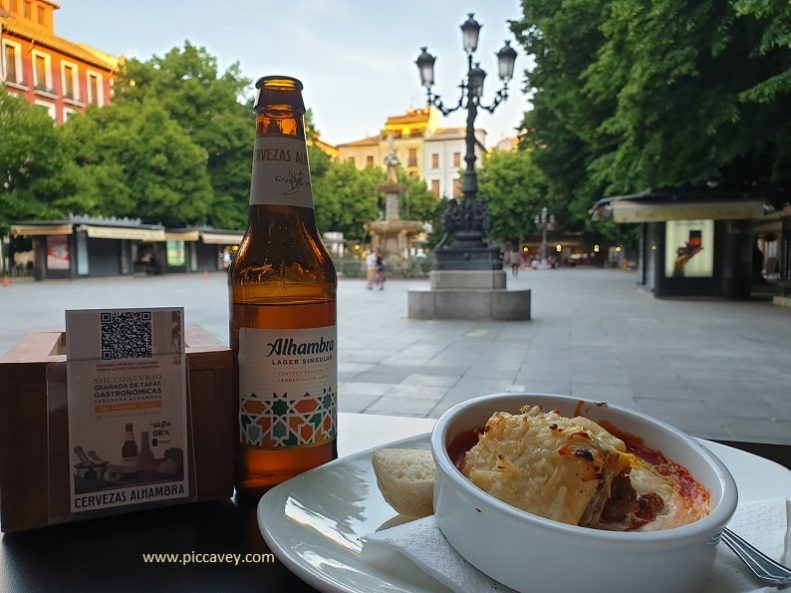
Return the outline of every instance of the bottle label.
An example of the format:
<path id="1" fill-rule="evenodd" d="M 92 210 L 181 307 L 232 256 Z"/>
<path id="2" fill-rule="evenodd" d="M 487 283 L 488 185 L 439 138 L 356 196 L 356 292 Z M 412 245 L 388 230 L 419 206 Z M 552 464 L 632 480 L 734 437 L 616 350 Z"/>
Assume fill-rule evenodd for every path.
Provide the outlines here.
<path id="1" fill-rule="evenodd" d="M 250 199 L 250 205 L 283 205 L 313 208 L 313 200 L 307 154 L 305 142 L 296 138 L 267 136 L 256 138 L 253 159 Z"/>
<path id="2" fill-rule="evenodd" d="M 137 472 L 138 468 L 138 459 L 137 455 L 132 457 L 123 457 L 122 463 L 123 473 L 128 474 Z"/>
<path id="3" fill-rule="evenodd" d="M 240 441 L 244 446 L 267 449 L 316 446 L 335 440 L 337 433 L 337 327 L 333 326 L 305 329 L 273 329 L 241 328 L 239 335 L 239 417 Z"/>

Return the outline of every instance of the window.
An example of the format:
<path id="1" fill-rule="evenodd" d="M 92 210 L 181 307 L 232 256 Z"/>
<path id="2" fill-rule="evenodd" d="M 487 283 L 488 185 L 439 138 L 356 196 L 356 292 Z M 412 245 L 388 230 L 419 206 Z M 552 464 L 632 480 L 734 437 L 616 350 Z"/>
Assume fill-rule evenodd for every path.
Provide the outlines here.
<path id="1" fill-rule="evenodd" d="M 431 190 L 433 194 L 436 198 L 440 198 L 440 180 L 431 180 Z"/>
<path id="2" fill-rule="evenodd" d="M 98 73 L 89 71 L 87 74 L 88 90 L 88 103 L 94 104 L 100 106 L 104 103 L 102 79 Z"/>
<path id="3" fill-rule="evenodd" d="M 78 69 L 76 65 L 66 62 L 62 62 L 62 84 L 63 94 L 66 99 L 79 100 Z"/>
<path id="4" fill-rule="evenodd" d="M 3 67 L 6 81 L 17 84 L 22 84 L 21 47 L 15 43 L 7 41 L 3 41 Z"/>
<path id="5" fill-rule="evenodd" d="M 24 9 L 24 17 L 28 19 L 32 19 L 32 1 L 30 0 L 25 0 Z"/>
<path id="6" fill-rule="evenodd" d="M 78 114 L 78 112 L 72 108 L 64 107 L 63 110 L 63 117 L 64 123 L 70 120 L 70 119 Z"/>
<path id="7" fill-rule="evenodd" d="M 434 169 L 438 169 L 439 167 L 439 154 L 434 152 L 431 156 L 431 168 Z"/>
<path id="8" fill-rule="evenodd" d="M 453 155 L 453 166 L 458 169 L 461 165 L 461 157 L 460 152 L 454 152 Z"/>
<path id="9" fill-rule="evenodd" d="M 36 8 L 37 10 L 36 19 L 39 24 L 46 25 L 46 9 L 42 4 L 38 4 Z"/>
<path id="10" fill-rule="evenodd" d="M 409 148 L 408 155 L 408 166 L 412 167 L 417 166 L 417 149 L 415 148 Z"/>
<path id="11" fill-rule="evenodd" d="M 351 156 L 347 158 L 347 162 L 353 165 L 356 165 L 355 158 L 354 156 Z"/>
<path id="12" fill-rule="evenodd" d="M 46 110 L 49 116 L 54 120 L 56 119 L 56 114 L 55 107 L 54 103 L 49 102 L 41 100 L 35 100 L 34 103 L 36 107 Z"/>
<path id="13" fill-rule="evenodd" d="M 33 85 L 36 90 L 51 93 L 53 92 L 51 68 L 51 59 L 49 55 L 44 53 L 33 50 L 32 54 L 34 67 L 33 70 Z"/>
<path id="14" fill-rule="evenodd" d="M 366 166 L 369 167 L 373 167 L 374 165 L 374 157 L 370 155 L 369 154 L 366 158 Z"/>
<path id="15" fill-rule="evenodd" d="M 451 197 L 457 198 L 461 197 L 462 193 L 462 187 L 461 180 L 456 178 L 453 182 L 453 196 Z"/>

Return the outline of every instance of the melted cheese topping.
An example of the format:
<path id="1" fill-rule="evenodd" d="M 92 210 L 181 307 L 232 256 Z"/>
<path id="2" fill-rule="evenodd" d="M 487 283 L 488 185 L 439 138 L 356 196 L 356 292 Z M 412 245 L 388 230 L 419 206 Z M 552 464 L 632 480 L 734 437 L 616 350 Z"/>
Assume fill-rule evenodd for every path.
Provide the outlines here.
<path id="1" fill-rule="evenodd" d="M 664 529 L 692 522 L 708 513 L 708 493 L 688 475 L 684 476 L 698 488 L 686 493 L 675 469 L 685 472 L 684 468 L 670 464 L 655 466 L 628 452 L 624 442 L 593 421 L 582 417 L 566 418 L 553 411 L 545 413 L 537 406 L 520 410 L 520 414 L 497 412 L 492 415 L 478 441 L 465 455 L 463 473 L 476 485 L 499 499 L 516 507 L 541 516 L 566 523 L 615 530 L 653 530 Z M 621 481 L 619 495 L 631 495 L 631 503 L 624 503 L 624 515 L 604 511 L 616 489 L 613 482 L 617 477 Z M 646 518 L 645 511 L 638 509 L 639 499 L 647 495 L 659 507 Z M 632 483 L 624 485 L 624 477 Z"/>

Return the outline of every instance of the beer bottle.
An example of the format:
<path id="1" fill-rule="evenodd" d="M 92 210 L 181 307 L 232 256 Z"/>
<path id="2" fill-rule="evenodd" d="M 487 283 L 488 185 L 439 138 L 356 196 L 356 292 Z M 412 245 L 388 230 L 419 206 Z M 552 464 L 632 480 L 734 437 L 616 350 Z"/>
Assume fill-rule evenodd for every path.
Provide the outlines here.
<path id="1" fill-rule="evenodd" d="M 257 81 L 256 122 L 248 227 L 229 271 L 230 313 L 230 342 L 237 365 L 237 408 L 236 490 L 243 494 L 260 492 L 300 472 L 337 457 L 337 390 L 336 271 L 316 226 L 306 145 L 301 81 L 285 76 L 268 76 Z"/>
<path id="2" fill-rule="evenodd" d="M 137 477 L 138 473 L 138 448 L 134 438 L 133 423 L 125 423 L 125 440 L 122 446 L 122 476 L 126 479 L 131 479 Z"/>

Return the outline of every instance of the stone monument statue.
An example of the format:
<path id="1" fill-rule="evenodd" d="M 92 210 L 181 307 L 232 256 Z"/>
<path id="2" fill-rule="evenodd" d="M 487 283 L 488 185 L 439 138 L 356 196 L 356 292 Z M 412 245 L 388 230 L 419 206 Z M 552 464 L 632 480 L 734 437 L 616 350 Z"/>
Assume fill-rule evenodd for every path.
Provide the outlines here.
<path id="1" fill-rule="evenodd" d="M 392 133 L 388 137 L 388 151 L 383 160 L 387 173 L 387 182 L 378 189 L 383 192 L 385 197 L 385 219 L 366 223 L 365 228 L 371 234 L 372 242 L 372 247 L 381 249 L 391 256 L 396 256 L 402 259 L 410 258 L 412 240 L 413 236 L 422 228 L 422 223 L 417 221 L 400 220 L 399 205 L 400 199 L 405 190 L 405 186 L 397 181 L 397 171 L 400 161 L 396 153 Z"/>

